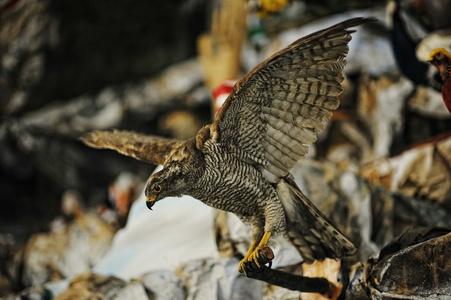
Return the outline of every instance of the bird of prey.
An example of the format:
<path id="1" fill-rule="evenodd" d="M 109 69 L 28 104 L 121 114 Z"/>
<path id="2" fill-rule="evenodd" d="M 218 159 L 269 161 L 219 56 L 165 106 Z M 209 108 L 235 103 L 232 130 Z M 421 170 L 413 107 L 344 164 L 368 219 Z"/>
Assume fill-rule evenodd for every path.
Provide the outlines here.
<path id="1" fill-rule="evenodd" d="M 352 32 L 349 28 L 371 21 L 365 18 L 353 18 L 301 38 L 261 63 L 237 82 L 228 98 L 216 116 L 213 123 L 202 128 L 194 138 L 181 141 L 123 131 L 96 131 L 86 134 L 82 139 L 86 144 L 98 148 L 108 148 L 153 164 L 163 164 L 163 169 L 150 177 L 145 190 L 147 208 L 151 209 L 155 203 L 169 196 L 189 195 L 215 208 L 234 213 L 244 222 L 251 225 L 253 241 L 247 253 L 240 263 L 238 271 L 246 273 L 249 261 L 258 264 L 259 250 L 263 249 L 273 235 L 283 234 L 298 250 L 306 262 L 353 255 L 357 249 L 343 234 L 338 231 L 299 189 L 289 171 L 307 152 L 309 144 L 316 141 L 318 132 L 323 130 L 332 113 L 339 105 L 338 97 L 342 92 L 343 69 Z"/>
<path id="2" fill-rule="evenodd" d="M 449 52 L 442 48 L 438 48 L 431 51 L 429 58 L 427 60 L 435 66 L 439 71 L 440 76 L 443 82 L 442 89 L 442 97 L 445 104 L 449 112 L 451 113 L 451 56 Z"/>

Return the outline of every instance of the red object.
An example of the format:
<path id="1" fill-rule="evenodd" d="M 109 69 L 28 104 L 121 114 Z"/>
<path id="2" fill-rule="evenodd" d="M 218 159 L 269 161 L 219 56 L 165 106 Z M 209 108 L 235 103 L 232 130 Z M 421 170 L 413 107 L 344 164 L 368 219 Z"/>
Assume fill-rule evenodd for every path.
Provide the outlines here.
<path id="1" fill-rule="evenodd" d="M 443 63 L 443 65 L 439 67 L 440 73 L 441 71 L 441 76 L 444 82 L 443 81 L 442 92 L 442 97 L 445 104 L 449 112 L 451 113 L 451 58 L 448 53 L 449 52 L 446 52 L 445 57 L 445 63 Z"/>
<path id="2" fill-rule="evenodd" d="M 229 95 L 232 91 L 234 86 L 237 81 L 238 80 L 225 80 L 221 82 L 221 83 L 218 87 L 213 90 L 214 106 L 214 108 L 215 116 Z"/>
<path id="3" fill-rule="evenodd" d="M 442 87 L 442 94 L 443 100 L 449 112 L 451 113 L 451 78 L 447 78 Z"/>

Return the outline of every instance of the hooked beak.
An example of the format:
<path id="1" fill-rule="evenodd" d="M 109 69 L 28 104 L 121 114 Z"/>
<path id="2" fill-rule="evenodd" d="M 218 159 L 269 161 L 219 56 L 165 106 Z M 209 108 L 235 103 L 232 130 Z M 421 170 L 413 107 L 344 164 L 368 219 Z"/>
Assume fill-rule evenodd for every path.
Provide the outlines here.
<path id="1" fill-rule="evenodd" d="M 148 209 L 152 210 L 152 207 L 155 203 L 155 195 L 152 194 L 152 195 L 146 197 L 146 205 Z"/>

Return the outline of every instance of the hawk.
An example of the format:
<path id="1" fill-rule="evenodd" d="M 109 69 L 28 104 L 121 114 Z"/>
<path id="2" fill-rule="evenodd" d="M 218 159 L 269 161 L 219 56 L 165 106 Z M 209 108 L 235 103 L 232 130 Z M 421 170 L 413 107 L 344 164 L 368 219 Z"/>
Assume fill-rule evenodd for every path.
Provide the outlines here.
<path id="1" fill-rule="evenodd" d="M 353 18 L 302 38 L 268 58 L 237 82 L 228 98 L 216 116 L 213 123 L 202 128 L 194 138 L 181 141 L 123 131 L 94 131 L 83 136 L 82 140 L 92 147 L 113 149 L 126 155 L 154 164 L 164 164 L 163 169 L 150 177 L 145 190 L 147 208 L 151 209 L 155 203 L 169 196 L 189 195 L 214 208 L 234 213 L 244 222 L 251 225 L 253 241 L 247 253 L 240 263 L 238 271 L 246 273 L 248 262 L 253 261 L 258 265 L 259 250 L 264 248 L 273 235 L 282 234 L 296 247 L 306 262 L 328 258 L 337 258 L 354 254 L 357 247 L 338 231 L 300 190 L 289 171 L 308 151 L 308 145 L 316 141 L 318 132 L 323 130 L 332 113 L 339 105 L 338 97 L 342 92 L 343 71 L 353 30 L 347 29 L 373 20 L 364 18 Z"/>

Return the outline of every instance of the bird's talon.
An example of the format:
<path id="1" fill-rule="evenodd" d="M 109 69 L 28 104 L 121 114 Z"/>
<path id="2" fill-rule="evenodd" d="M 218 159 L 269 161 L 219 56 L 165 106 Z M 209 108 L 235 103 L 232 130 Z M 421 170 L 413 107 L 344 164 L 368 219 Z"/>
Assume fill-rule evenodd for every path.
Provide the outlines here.
<path id="1" fill-rule="evenodd" d="M 252 262 L 256 264 L 258 268 L 261 268 L 261 264 L 260 264 L 258 259 L 259 257 L 259 250 L 261 249 L 256 248 L 258 249 L 255 249 L 253 253 L 249 256 L 248 261 L 248 262 Z"/>
<path id="2" fill-rule="evenodd" d="M 238 271 L 239 269 L 239 272 L 244 274 L 247 278 L 248 276 L 246 270 L 246 264 L 245 259 L 244 259 L 240 261 Z"/>

